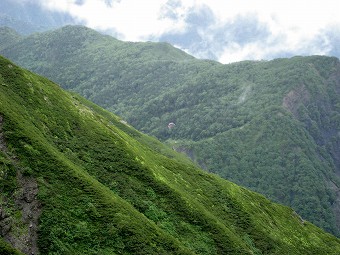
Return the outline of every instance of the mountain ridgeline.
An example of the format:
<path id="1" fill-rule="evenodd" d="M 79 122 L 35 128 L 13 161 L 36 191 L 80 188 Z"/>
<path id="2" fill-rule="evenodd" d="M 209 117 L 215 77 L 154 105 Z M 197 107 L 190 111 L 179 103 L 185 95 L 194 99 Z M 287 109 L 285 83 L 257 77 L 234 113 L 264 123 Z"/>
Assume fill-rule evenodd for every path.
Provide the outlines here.
<path id="1" fill-rule="evenodd" d="M 185 153 L 207 170 L 265 195 L 269 198 L 292 207 L 304 218 L 336 235 L 340 235 L 340 66 L 338 58 L 316 56 L 266 61 L 247 61 L 225 65 L 212 61 L 198 60 L 166 43 L 137 43 L 123 42 L 84 27 L 69 26 L 61 29 L 17 39 L 9 46 L 0 48 L 2 54 L 19 64 L 51 79 L 65 88 L 78 93 L 122 117 L 133 126 L 167 143 L 177 150 Z M 175 124 L 172 129 L 167 128 L 170 121 Z"/>
<path id="2" fill-rule="evenodd" d="M 0 26 L 6 26 L 16 30 L 21 34 L 28 35 L 38 31 L 42 32 L 51 29 L 55 29 L 58 27 L 64 26 L 67 24 L 74 24 L 75 20 L 71 16 L 64 12 L 50 11 L 43 7 L 39 1 L 31 1 L 1 0 L 0 5 Z"/>
<path id="3" fill-rule="evenodd" d="M 17 249 L 26 254 L 314 254 L 340 254 L 340 240 L 304 220 L 290 208 L 273 203 L 262 196 L 197 168 L 184 156 L 175 152 L 156 140 L 135 130 L 118 117 L 77 95 L 63 91 L 59 86 L 44 78 L 18 67 L 0 56 L 0 234 L 0 254 L 22 254 Z"/>

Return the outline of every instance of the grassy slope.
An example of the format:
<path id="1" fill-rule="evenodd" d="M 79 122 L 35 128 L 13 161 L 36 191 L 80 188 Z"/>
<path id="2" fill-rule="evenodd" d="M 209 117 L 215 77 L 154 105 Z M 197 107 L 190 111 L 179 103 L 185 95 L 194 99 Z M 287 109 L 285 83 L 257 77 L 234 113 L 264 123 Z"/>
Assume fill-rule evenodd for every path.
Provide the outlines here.
<path id="1" fill-rule="evenodd" d="M 135 127 L 168 142 L 191 155 L 208 170 L 264 194 L 274 200 L 291 206 L 305 218 L 333 233 L 339 235 L 340 223 L 340 206 L 338 198 L 340 183 L 336 174 L 340 174 L 339 142 L 340 105 L 339 90 L 339 62 L 336 58 L 317 57 L 282 59 L 266 62 L 244 62 L 227 65 L 209 61 L 200 61 L 166 44 L 142 43 L 124 43 L 82 27 L 66 27 L 59 30 L 29 37 L 3 52 L 17 62 L 58 82 L 66 88 L 76 91 L 104 107 L 119 114 Z M 176 128 L 170 131 L 166 127 L 173 120 L 176 124 Z M 284 107 L 284 102 L 290 98 L 289 107 Z"/>
<path id="2" fill-rule="evenodd" d="M 5 242 L 1 239 L 0 240 L 0 254 L 5 255 L 22 255 L 22 253 L 20 253 L 20 252 L 16 250 L 7 243 Z"/>
<path id="3" fill-rule="evenodd" d="M 19 159 L 19 168 L 26 175 L 30 175 L 37 179 L 39 184 L 39 198 L 43 208 L 40 220 L 39 245 L 41 253 L 78 254 L 229 254 L 338 254 L 340 250 L 340 241 L 307 222 L 303 224 L 290 208 L 271 203 L 263 197 L 219 178 L 203 172 L 171 152 L 167 152 L 167 148 L 127 126 L 123 130 L 117 127 L 122 125 L 117 117 L 96 107 L 77 96 L 66 93 L 46 79 L 19 68 L 1 57 L 0 66 L 0 114 L 4 117 L 3 127 L 9 152 Z M 8 200 L 2 206 L 10 208 L 11 193 L 15 193 L 15 175 L 9 171 L 11 163 L 3 158 L 1 186 L 3 190 L 2 197 L 7 196 Z M 172 154 L 172 159 L 162 154 Z M 8 180 L 14 185 L 5 185 Z M 154 144 L 154 148 L 149 147 L 150 142 Z M 13 214 L 18 209 L 12 208 Z"/>

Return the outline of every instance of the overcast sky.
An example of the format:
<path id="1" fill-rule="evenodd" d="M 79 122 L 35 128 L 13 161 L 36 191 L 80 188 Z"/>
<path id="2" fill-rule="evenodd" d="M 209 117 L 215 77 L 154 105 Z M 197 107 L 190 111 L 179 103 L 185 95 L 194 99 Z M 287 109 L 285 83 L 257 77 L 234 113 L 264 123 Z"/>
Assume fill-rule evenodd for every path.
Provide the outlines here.
<path id="1" fill-rule="evenodd" d="M 59 0 L 13 0 L 17 1 L 39 1 L 44 8 L 66 12 L 81 21 L 89 27 L 107 31 L 119 39 L 131 41 L 167 41 L 189 52 L 197 57 L 215 59 L 223 63 L 228 63 L 243 60 L 257 60 L 296 55 L 308 55 L 317 54 L 336 55 L 340 53 L 339 47 L 340 41 L 340 0 L 334 0 L 196 0 Z"/>

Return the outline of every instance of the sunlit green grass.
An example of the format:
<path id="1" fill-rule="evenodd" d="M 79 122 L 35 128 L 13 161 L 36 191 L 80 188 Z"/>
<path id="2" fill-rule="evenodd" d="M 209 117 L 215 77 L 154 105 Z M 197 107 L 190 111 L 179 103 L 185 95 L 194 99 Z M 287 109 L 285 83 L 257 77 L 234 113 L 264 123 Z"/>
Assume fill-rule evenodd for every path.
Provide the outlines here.
<path id="1" fill-rule="evenodd" d="M 275 204 L 261 196 L 199 169 L 185 158 L 157 141 L 137 131 L 128 125 L 123 123 L 120 118 L 96 106 L 77 95 L 68 93 L 46 79 L 19 68 L 2 57 L 0 63 L 0 113 L 3 118 L 3 128 L 9 153 L 17 158 L 16 169 L 21 169 L 26 174 L 37 179 L 39 186 L 39 199 L 42 205 L 42 212 L 39 225 L 39 238 L 38 242 L 41 254 L 338 254 L 340 250 L 340 241 L 307 222 L 303 224 L 299 217 L 290 208 Z M 13 162 L 9 161 L 3 155 L 1 169 L 7 173 L 6 178 L 0 180 L 1 196 L 10 198 L 15 192 L 15 177 L 11 171 Z M 13 214 L 17 210 L 13 204 L 3 203 Z M 12 188 L 6 189 L 6 182 L 13 183 Z"/>

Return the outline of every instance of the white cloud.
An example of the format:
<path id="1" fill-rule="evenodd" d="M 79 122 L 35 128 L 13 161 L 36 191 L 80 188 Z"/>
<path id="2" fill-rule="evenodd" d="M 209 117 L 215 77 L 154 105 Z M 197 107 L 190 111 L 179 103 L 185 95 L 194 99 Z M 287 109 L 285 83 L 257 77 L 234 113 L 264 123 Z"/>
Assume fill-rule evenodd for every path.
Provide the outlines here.
<path id="1" fill-rule="evenodd" d="M 201 2 L 210 3 L 210 6 L 222 21 L 233 21 L 237 15 L 253 15 L 257 17 L 259 21 L 267 25 L 270 35 L 262 41 L 251 41 L 242 46 L 236 43 L 231 43 L 227 45 L 220 56 L 219 61 L 226 63 L 248 59 L 268 59 L 274 56 L 280 56 L 280 52 L 285 54 L 289 53 L 301 55 L 316 54 L 327 54 L 331 51 L 332 47 L 328 42 L 327 38 L 320 39 L 320 32 L 335 23 L 340 25 L 340 17 L 337 13 L 340 6 L 340 1 L 335 0 L 315 1 L 286 1 L 264 1 L 266 0 L 252 1 L 243 0 L 235 1 L 226 1 L 200 0 Z M 316 40 L 323 43 L 315 44 Z"/>
<path id="2" fill-rule="evenodd" d="M 193 9 L 204 8 L 210 8 L 214 16 L 214 23 L 207 28 L 197 28 L 199 35 L 207 45 L 211 44 L 213 48 L 221 51 L 220 61 L 227 62 L 246 59 L 267 58 L 280 52 L 305 52 L 309 50 L 310 54 L 325 53 L 329 52 L 331 47 L 327 43 L 326 37 L 319 49 L 314 46 L 307 49 L 311 41 L 315 42 L 321 31 L 326 30 L 328 26 L 339 26 L 340 18 L 338 14 L 340 7 L 340 0 L 301 0 L 297 1 L 289 0 L 149 0 L 145 1 L 135 0 L 109 0 L 110 4 L 107 4 L 108 0 L 82 0 L 80 5 L 78 0 L 23 0 L 26 1 L 38 1 L 47 8 L 67 12 L 82 21 L 88 26 L 96 29 L 113 30 L 122 36 L 118 39 L 137 41 L 142 40 L 156 39 L 165 33 L 179 34 L 193 28 L 186 19 Z M 247 43 L 241 44 L 236 41 L 223 45 L 218 46 L 214 34 L 222 32 L 217 30 L 227 24 L 232 24 L 241 16 L 250 16 L 255 17 L 259 23 L 264 24 L 270 34 L 261 42 L 250 39 Z"/>
<path id="3" fill-rule="evenodd" d="M 160 19 L 160 15 L 162 8 L 165 4 L 167 0 L 153 0 L 143 1 L 129 0 L 111 1 L 109 5 L 106 0 L 84 0 L 80 6 L 76 0 L 40 0 L 44 7 L 54 10 L 58 10 L 70 13 L 74 17 L 85 22 L 86 25 L 92 28 L 104 30 L 108 30 L 112 29 L 124 37 L 119 39 L 135 41 L 144 40 L 152 36 L 154 37 L 171 30 L 179 30 L 183 29 L 184 24 L 180 22 L 176 22 L 169 19 Z"/>

